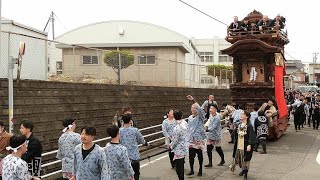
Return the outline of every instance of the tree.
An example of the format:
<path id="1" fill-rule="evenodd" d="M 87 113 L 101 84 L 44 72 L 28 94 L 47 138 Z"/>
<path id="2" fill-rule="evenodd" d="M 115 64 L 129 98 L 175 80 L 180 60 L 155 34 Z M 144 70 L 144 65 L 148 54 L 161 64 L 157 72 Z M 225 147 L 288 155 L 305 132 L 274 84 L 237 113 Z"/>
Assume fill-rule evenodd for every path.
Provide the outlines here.
<path id="1" fill-rule="evenodd" d="M 227 79 L 230 79 L 231 81 L 232 75 L 232 71 L 231 73 L 232 67 L 233 66 L 217 65 L 209 65 L 207 66 L 208 70 L 208 75 L 221 77 L 225 77 L 226 73 L 226 71 L 228 71 L 227 76 L 226 80 Z M 221 75 L 220 73 L 221 71 Z"/>
<path id="2" fill-rule="evenodd" d="M 121 69 L 124 69 L 134 64 L 134 60 L 135 58 L 133 53 L 129 51 L 109 51 L 104 54 L 104 62 L 108 65 L 106 66 L 112 67 L 115 72 L 117 73 L 118 77 L 118 82 L 120 85 L 120 73 Z M 119 65 L 119 57 L 121 62 L 121 68 Z M 117 68 L 117 72 L 116 70 Z"/>

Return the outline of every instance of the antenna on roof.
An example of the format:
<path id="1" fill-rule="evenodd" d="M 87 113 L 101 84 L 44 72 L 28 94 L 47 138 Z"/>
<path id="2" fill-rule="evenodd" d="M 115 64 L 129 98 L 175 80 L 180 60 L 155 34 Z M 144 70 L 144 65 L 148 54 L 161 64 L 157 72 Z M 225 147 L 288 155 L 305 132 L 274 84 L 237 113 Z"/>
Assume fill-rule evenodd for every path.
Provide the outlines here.
<path id="1" fill-rule="evenodd" d="M 49 24 L 50 21 L 52 25 L 52 29 L 53 39 L 55 38 L 54 31 L 54 22 L 55 18 L 54 20 L 54 15 L 53 11 L 52 11 L 49 18 L 48 19 L 48 20 L 43 31 L 47 31 L 46 30 Z"/>

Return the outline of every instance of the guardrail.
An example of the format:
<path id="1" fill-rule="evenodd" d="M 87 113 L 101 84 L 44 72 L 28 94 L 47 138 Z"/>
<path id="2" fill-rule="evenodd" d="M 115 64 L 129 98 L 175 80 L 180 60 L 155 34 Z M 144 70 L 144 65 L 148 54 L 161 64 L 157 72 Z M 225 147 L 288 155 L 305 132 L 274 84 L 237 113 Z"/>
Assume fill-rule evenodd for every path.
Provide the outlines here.
<path id="1" fill-rule="evenodd" d="M 62 172 L 62 170 L 58 170 L 44 175 L 40 177 L 42 178 L 46 178 L 51 176 Z M 59 163 L 61 162 L 61 160 L 58 160 L 54 161 L 41 165 L 41 169 L 42 168 Z M 141 129 L 138 131 L 143 131 L 155 128 L 160 127 L 163 125 L 161 124 L 153 126 L 152 126 Z M 164 131 L 160 131 L 153 133 L 143 136 L 144 138 L 152 136 L 159 134 L 160 134 Z M 53 154 L 58 152 L 58 150 L 54 150 L 54 151 L 47 152 L 42 154 L 42 157 L 45 156 Z M 110 137 L 106 137 L 108 138 L 104 138 L 98 139 L 92 142 L 98 143 L 97 142 L 105 141 L 111 139 Z M 147 142 L 152 143 L 165 139 L 165 137 L 163 137 L 150 141 Z M 226 119 L 222 119 L 220 123 L 225 122 Z M 139 147 L 143 146 L 144 145 L 140 144 Z M 186 117 L 185 121 L 187 119 Z"/>
<path id="2" fill-rule="evenodd" d="M 56 150 L 48 152 L 42 154 L 41 156 L 44 157 L 42 156 L 46 156 L 57 153 L 58 151 L 59 150 Z M 152 126 L 141 129 L 138 131 L 142 131 L 158 127 L 159 127 L 163 124 L 159 124 L 159 125 Z M 103 141 L 108 140 L 111 138 L 110 137 L 99 139 L 92 141 L 96 143 L 99 142 Z"/>
<path id="3" fill-rule="evenodd" d="M 41 168 L 44 168 L 61 162 L 61 160 L 57 160 L 55 161 L 54 161 L 41 165 Z M 41 176 L 41 178 L 46 178 L 59 173 L 62 171 L 60 170 Z M 161 125 L 163 124 L 158 124 L 158 125 L 147 127 L 139 130 L 139 131 L 143 131 L 159 127 L 163 126 Z M 44 153 L 41 155 L 42 157 L 57 153 L 58 151 L 59 150 L 56 150 L 52 151 Z M 106 138 L 103 138 L 95 140 L 92 142 L 96 143 L 112 139 L 109 137 Z M 164 131 L 159 131 L 154 133 L 153 133 L 143 136 L 145 138 L 159 134 L 163 132 Z M 151 143 L 164 139 L 164 137 L 154 140 L 148 142 Z M 143 145 L 139 145 L 140 148 Z"/>

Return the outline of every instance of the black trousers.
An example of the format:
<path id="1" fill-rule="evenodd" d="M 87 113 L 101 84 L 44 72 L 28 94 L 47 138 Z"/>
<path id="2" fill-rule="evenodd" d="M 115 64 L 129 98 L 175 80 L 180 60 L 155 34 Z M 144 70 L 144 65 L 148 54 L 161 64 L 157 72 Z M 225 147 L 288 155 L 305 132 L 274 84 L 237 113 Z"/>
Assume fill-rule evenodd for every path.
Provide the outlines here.
<path id="1" fill-rule="evenodd" d="M 297 129 L 301 130 L 300 129 L 301 124 L 303 124 L 303 119 L 301 118 L 305 117 L 305 116 L 297 114 L 294 115 L 294 120 L 295 130 L 299 130 Z"/>
<path id="2" fill-rule="evenodd" d="M 313 127 L 314 129 L 318 129 L 320 123 L 320 119 L 313 117 L 312 119 L 313 123 Z"/>
<path id="3" fill-rule="evenodd" d="M 312 114 L 312 108 L 310 108 L 309 111 L 309 115 L 307 124 L 310 126 L 311 119 L 313 115 Z"/>
<path id="4" fill-rule="evenodd" d="M 174 156 L 174 152 L 173 151 L 172 153 L 170 148 L 168 152 L 171 165 L 172 168 L 175 167 L 175 162 L 173 160 Z"/>
<path id="5" fill-rule="evenodd" d="M 266 139 L 258 139 L 259 144 L 258 142 L 256 149 L 258 149 L 260 143 L 262 145 L 264 153 L 265 151 L 266 153 Z"/>
<path id="6" fill-rule="evenodd" d="M 233 129 L 229 129 L 230 136 L 231 138 L 231 142 L 234 142 L 234 130 Z"/>
<path id="7" fill-rule="evenodd" d="M 140 172 L 140 162 L 137 160 L 131 160 L 131 165 L 134 171 L 134 178 L 135 180 L 139 180 Z"/>
<path id="8" fill-rule="evenodd" d="M 182 159 L 178 159 L 174 160 L 175 165 L 176 169 L 176 174 L 177 172 L 178 178 L 180 180 L 184 180 L 184 168 L 185 158 L 180 158 Z"/>
<path id="9" fill-rule="evenodd" d="M 295 125 L 295 130 L 299 130 L 298 129 L 300 130 L 300 126 L 302 126 L 298 123 L 293 124 Z"/>
<path id="10" fill-rule="evenodd" d="M 207 153 L 209 161 L 209 164 L 213 165 L 212 164 L 212 151 L 214 147 L 213 145 L 207 145 Z M 221 161 L 224 161 L 224 154 L 222 148 L 219 146 L 215 146 L 216 151 L 219 155 L 221 159 Z"/>
<path id="11" fill-rule="evenodd" d="M 189 148 L 189 159 L 190 167 L 191 171 L 195 170 L 193 169 L 194 161 L 196 155 L 198 156 L 199 166 L 199 171 L 203 172 L 202 171 L 203 157 L 203 155 L 202 150 L 200 149 Z"/>

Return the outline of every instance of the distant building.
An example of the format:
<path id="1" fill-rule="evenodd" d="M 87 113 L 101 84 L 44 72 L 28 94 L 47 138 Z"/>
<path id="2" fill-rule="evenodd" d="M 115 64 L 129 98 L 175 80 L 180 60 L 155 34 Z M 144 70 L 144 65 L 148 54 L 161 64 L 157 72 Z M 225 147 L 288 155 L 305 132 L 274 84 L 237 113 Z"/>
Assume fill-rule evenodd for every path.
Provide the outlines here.
<path id="1" fill-rule="evenodd" d="M 44 80 L 47 78 L 47 74 L 49 70 L 48 64 L 47 53 L 47 43 L 46 41 L 19 35 L 6 33 L 7 32 L 1 32 L 1 52 L 0 73 L 0 77 L 6 78 L 8 74 L 7 72 L 8 68 L 8 60 L 10 56 L 17 59 L 18 55 L 19 45 L 20 41 L 25 42 L 26 47 L 22 62 L 21 71 L 21 79 L 29 79 Z M 5 31 L 14 33 L 18 33 L 43 39 L 47 39 L 47 33 L 36 29 L 2 17 L 1 25 L 2 23 L 2 31 Z M 17 70 L 15 67 L 14 72 L 14 77 L 16 77 Z"/>
<path id="2" fill-rule="evenodd" d="M 231 57 L 227 55 L 223 55 L 220 50 L 225 49 L 231 46 L 231 44 L 224 39 L 216 37 L 212 39 L 193 39 L 193 41 L 200 54 L 200 59 L 201 65 L 203 65 L 201 68 L 201 87 L 209 87 L 215 85 L 215 80 L 218 80 L 214 77 L 208 75 L 206 66 L 216 64 L 224 65 L 228 66 L 232 66 L 232 57 Z"/>
<path id="3" fill-rule="evenodd" d="M 301 60 L 287 60 L 286 63 L 286 75 L 284 78 L 286 88 L 290 88 L 295 89 L 297 86 L 307 84 L 306 79 L 308 73 L 304 71 L 308 69 L 308 67 L 307 66 L 305 70 L 305 65 L 303 64 Z"/>
<path id="4" fill-rule="evenodd" d="M 308 72 L 307 70 L 309 77 L 309 83 L 311 84 L 315 84 L 319 85 L 320 83 L 320 64 L 317 63 L 313 64 L 315 63 L 312 63 L 308 64 Z"/>
<path id="5" fill-rule="evenodd" d="M 135 57 L 135 64 L 121 71 L 121 78 L 123 83 L 126 81 L 133 81 L 140 82 L 147 85 L 180 86 L 199 87 L 200 81 L 200 57 L 197 49 L 190 39 L 178 33 L 166 28 L 152 24 L 134 21 L 107 21 L 98 23 L 91 24 L 75 29 L 60 36 L 56 40 L 63 43 L 80 45 L 85 47 L 96 48 L 107 50 L 129 50 L 133 52 Z M 76 47 L 74 53 L 72 47 L 62 44 L 57 44 L 56 48 L 61 49 L 60 56 L 56 54 L 59 50 L 52 50 L 55 62 L 51 62 L 52 74 L 55 68 L 58 74 L 76 77 L 86 75 L 90 75 L 103 77 L 107 77 L 114 80 L 117 79 L 116 74 L 111 67 L 107 66 L 103 61 L 103 52 Z"/>

